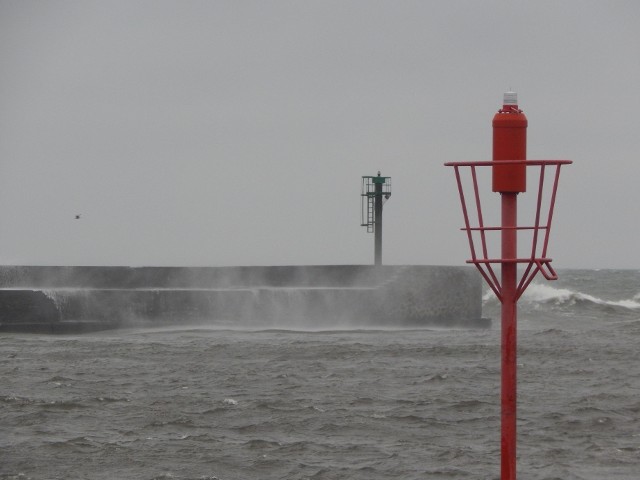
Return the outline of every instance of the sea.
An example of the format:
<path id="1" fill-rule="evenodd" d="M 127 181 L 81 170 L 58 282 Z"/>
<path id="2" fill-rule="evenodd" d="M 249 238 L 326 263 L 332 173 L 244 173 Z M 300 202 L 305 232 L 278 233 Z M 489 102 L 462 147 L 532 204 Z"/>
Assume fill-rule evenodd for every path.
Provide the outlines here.
<path id="1" fill-rule="evenodd" d="M 180 325 L 169 328 L 138 328 L 77 335 L 0 334 L 0 479 L 191 479 L 214 480 L 293 479 L 371 480 L 380 479 L 499 479 L 500 466 L 500 305 L 489 291 L 483 298 L 483 315 L 494 319 L 491 329 L 323 329 L 321 324 L 307 330 L 218 328 L 214 325 Z M 532 480 L 640 480 L 640 270 L 561 270 L 558 281 L 535 280 L 518 305 L 518 478 Z"/>

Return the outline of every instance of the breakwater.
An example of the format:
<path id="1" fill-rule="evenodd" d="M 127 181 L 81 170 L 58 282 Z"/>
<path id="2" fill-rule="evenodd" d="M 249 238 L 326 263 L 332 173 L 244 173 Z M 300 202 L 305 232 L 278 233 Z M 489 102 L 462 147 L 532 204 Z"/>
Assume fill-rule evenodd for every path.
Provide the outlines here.
<path id="1" fill-rule="evenodd" d="M 337 265 L 332 266 L 200 267 L 84 267 L 62 266 L 0 266 L 0 331 L 76 332 L 150 325 L 209 324 L 223 327 L 324 329 L 329 328 L 446 326 L 451 327 L 486 327 L 490 323 L 481 317 L 482 280 L 474 269 L 466 267 Z"/>

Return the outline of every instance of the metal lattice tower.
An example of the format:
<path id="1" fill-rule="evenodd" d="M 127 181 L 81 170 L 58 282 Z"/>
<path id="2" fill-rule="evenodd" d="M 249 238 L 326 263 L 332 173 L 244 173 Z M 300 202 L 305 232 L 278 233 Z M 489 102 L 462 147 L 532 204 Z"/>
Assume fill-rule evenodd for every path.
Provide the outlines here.
<path id="1" fill-rule="evenodd" d="M 362 176 L 361 203 L 361 226 L 367 227 L 367 233 L 375 233 L 374 250 L 374 261 L 375 265 L 381 265 L 382 261 L 382 211 L 383 203 L 391 197 L 391 177 L 383 177 L 379 171 L 377 176 Z"/>

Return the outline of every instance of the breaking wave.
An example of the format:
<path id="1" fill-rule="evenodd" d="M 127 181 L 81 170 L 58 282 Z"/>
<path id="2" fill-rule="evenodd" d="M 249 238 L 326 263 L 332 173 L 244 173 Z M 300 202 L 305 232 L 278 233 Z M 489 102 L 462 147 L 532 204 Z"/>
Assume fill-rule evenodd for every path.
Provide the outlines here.
<path id="1" fill-rule="evenodd" d="M 524 293 L 519 302 L 522 307 L 534 310 L 546 309 L 574 311 L 578 309 L 594 309 L 600 311 L 609 311 L 635 313 L 640 313 L 640 292 L 631 298 L 614 300 L 606 299 L 590 294 L 567 288 L 557 288 L 546 284 L 532 283 Z M 498 301 L 492 291 L 488 290 L 483 297 L 483 305 L 490 308 L 498 306 Z"/>

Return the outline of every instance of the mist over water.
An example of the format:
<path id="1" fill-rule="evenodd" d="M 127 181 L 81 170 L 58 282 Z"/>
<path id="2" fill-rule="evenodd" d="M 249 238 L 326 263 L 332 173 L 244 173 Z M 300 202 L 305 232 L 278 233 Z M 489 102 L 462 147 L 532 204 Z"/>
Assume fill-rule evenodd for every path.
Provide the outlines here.
<path id="1" fill-rule="evenodd" d="M 4 308 L 0 315 L 0 331 L 74 332 L 112 328 L 170 325 L 228 326 L 232 328 L 342 329 L 371 327 L 444 325 L 449 326 L 487 326 L 481 315 L 481 278 L 471 267 L 341 265 L 325 266 L 215 267 L 60 267 L 10 266 L 0 267 L 0 302 Z"/>
<path id="2" fill-rule="evenodd" d="M 445 329 L 343 330 L 255 329 L 237 330 L 191 326 L 113 331 L 99 334 L 62 336 L 2 334 L 0 404 L 0 478 L 280 479 L 438 479 L 499 478 L 499 392 L 500 346 L 499 305 L 487 294 L 483 314 L 495 318 L 492 330 Z M 518 469 L 521 478 L 544 480 L 637 479 L 640 454 L 640 368 L 636 359 L 640 336 L 639 271 L 566 271 L 557 283 L 533 283 L 519 304 L 519 332 Z"/>

